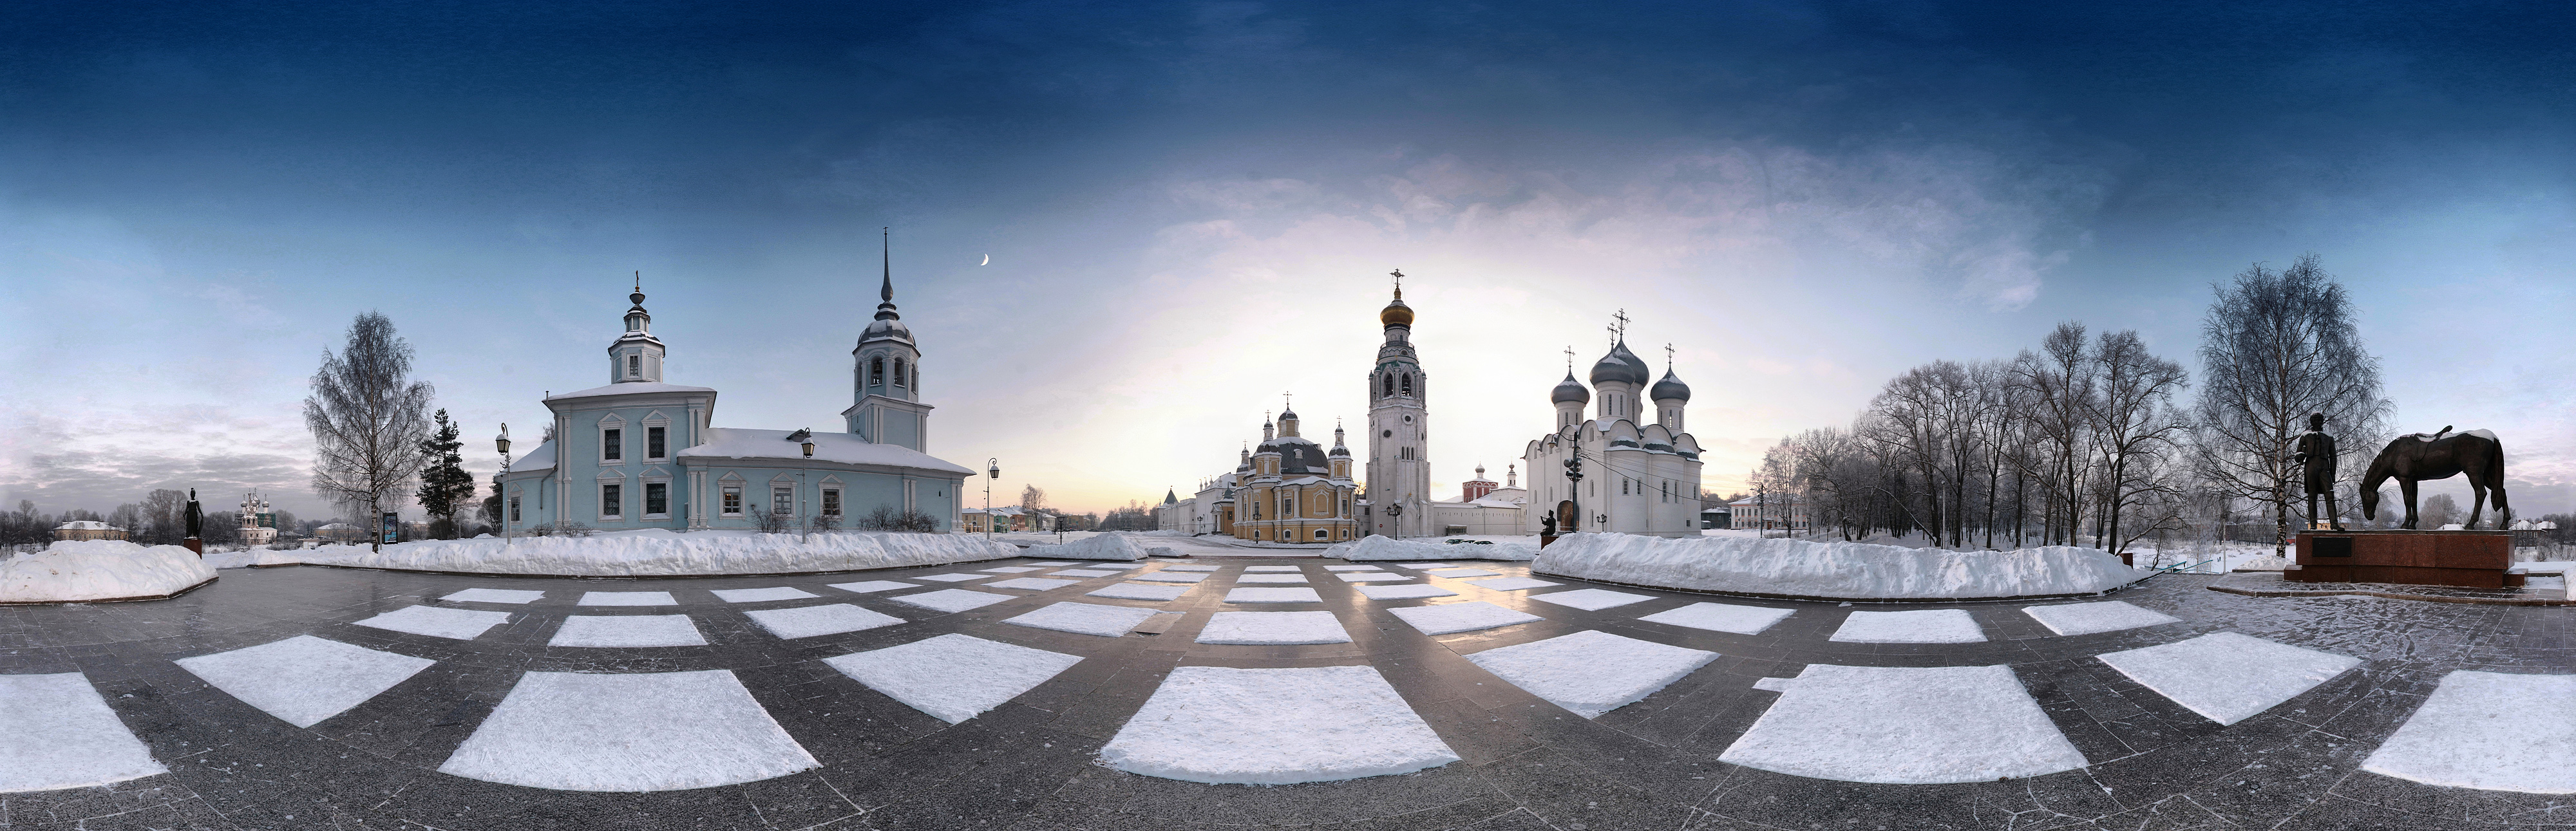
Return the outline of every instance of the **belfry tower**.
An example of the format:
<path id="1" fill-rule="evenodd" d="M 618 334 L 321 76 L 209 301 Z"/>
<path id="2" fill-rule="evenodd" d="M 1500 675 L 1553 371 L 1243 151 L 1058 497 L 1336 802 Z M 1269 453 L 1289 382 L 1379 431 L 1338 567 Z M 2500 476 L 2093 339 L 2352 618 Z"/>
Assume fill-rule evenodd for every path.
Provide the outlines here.
<path id="1" fill-rule="evenodd" d="M 1369 526 L 1364 533 L 1408 537 L 1423 536 L 1431 521 L 1427 453 L 1427 379 L 1409 335 L 1414 313 L 1401 297 L 1401 270 L 1392 273 L 1395 281 L 1394 298 L 1379 314 L 1385 336 L 1369 379 L 1369 421 L 1366 487 L 1370 505 Z"/>

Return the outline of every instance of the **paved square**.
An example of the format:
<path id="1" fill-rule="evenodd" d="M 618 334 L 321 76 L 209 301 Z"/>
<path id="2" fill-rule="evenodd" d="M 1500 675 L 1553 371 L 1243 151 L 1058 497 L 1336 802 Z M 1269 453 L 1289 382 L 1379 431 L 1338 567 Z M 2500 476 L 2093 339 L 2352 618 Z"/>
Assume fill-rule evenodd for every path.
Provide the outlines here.
<path id="1" fill-rule="evenodd" d="M 651 647 L 702 646 L 707 643 L 688 615 L 612 615 L 608 616 L 568 616 L 547 645 L 558 647 Z"/>
<path id="2" fill-rule="evenodd" d="M 903 624 L 906 620 L 848 604 L 827 604 L 811 606 L 747 611 L 745 615 L 773 635 L 783 639 L 795 639 L 873 629 Z"/>
<path id="3" fill-rule="evenodd" d="M 1292 566 L 1263 565 L 1265 566 L 1249 566 L 1244 569 L 1246 573 L 1295 573 L 1301 571 L 1300 567 Z"/>
<path id="4" fill-rule="evenodd" d="M 1702 602 L 1638 618 L 1644 621 L 1704 630 L 1744 634 L 1757 634 L 1793 614 L 1794 609 L 1749 606 Z"/>
<path id="5" fill-rule="evenodd" d="M 1427 570 L 1425 573 L 1438 577 L 1449 578 L 1460 578 L 1497 576 L 1501 573 L 1477 568 L 1444 568 Z"/>
<path id="6" fill-rule="evenodd" d="M 147 746 L 132 734 L 82 673 L 0 675 L 0 702 L 7 702 L 8 727 L 0 733 L 0 793 L 99 786 L 163 773 L 167 769 L 153 758 Z"/>
<path id="7" fill-rule="evenodd" d="M 362 626 L 458 640 L 470 640 L 479 637 L 493 627 L 506 623 L 510 617 L 508 612 L 470 610 L 425 606 L 410 606 L 355 622 Z"/>
<path id="8" fill-rule="evenodd" d="M 966 611 L 1012 599 L 1016 596 L 959 589 L 947 589 L 937 591 L 892 597 L 895 601 L 911 605 L 950 613 Z"/>
<path id="9" fill-rule="evenodd" d="M 477 588 L 472 588 L 442 596 L 439 600 L 450 602 L 471 602 L 517 604 L 531 603 L 544 597 L 545 592 L 532 590 L 516 590 Z"/>
<path id="10" fill-rule="evenodd" d="M 1077 584 L 1079 580 L 1057 579 L 1038 577 L 1021 577 L 984 584 L 987 588 L 1001 588 L 1042 591 Z"/>
<path id="11" fill-rule="evenodd" d="M 2220 724 L 2230 725 L 2272 708 L 2359 664 L 2359 659 L 2280 644 L 2231 632 L 2221 632 L 2161 645 L 2098 655 L 2098 659 L 2152 690 Z"/>
<path id="12" fill-rule="evenodd" d="M 737 603 L 762 602 L 814 598 L 819 596 L 793 587 L 775 587 L 771 588 L 733 589 L 715 590 L 711 592 L 726 602 Z"/>
<path id="13" fill-rule="evenodd" d="M 825 659 L 826 663 L 873 690 L 951 724 L 965 721 L 1034 688 L 1081 661 L 1081 657 L 1003 643 L 952 633 L 903 645 Z"/>
<path id="14" fill-rule="evenodd" d="M 1581 589 L 1529 595 L 1529 599 L 1590 611 L 1594 611 L 1654 599 L 1652 596 L 1598 589 Z"/>
<path id="15" fill-rule="evenodd" d="M 1091 578 L 1116 575 L 1122 572 L 1116 570 L 1098 569 L 1075 569 L 1051 572 L 1049 576 L 1084 578 Z"/>
<path id="16" fill-rule="evenodd" d="M 1236 584 L 1307 584 L 1309 580 L 1302 574 L 1294 574 L 1262 573 L 1260 574 L 1245 574 L 1237 578 Z"/>
<path id="17" fill-rule="evenodd" d="M 857 593 L 870 593 L 900 589 L 921 588 L 918 584 L 884 580 L 872 580 L 848 583 L 829 584 L 831 588 Z"/>
<path id="18" fill-rule="evenodd" d="M 1836 642 L 1894 643 L 1959 643 L 1978 642 L 1988 640 L 1970 614 L 1961 608 L 1885 612 L 1853 611 L 1829 639 Z"/>
<path id="19" fill-rule="evenodd" d="M 1067 601 L 1055 603 L 1032 612 L 1004 620 L 1005 623 L 1028 627 L 1108 637 L 1120 637 L 1158 612 L 1153 609 Z"/>
<path id="20" fill-rule="evenodd" d="M 1236 588 L 1229 591 L 1223 602 L 1230 603 L 1265 603 L 1320 602 L 1321 598 L 1313 588 Z"/>
<path id="21" fill-rule="evenodd" d="M 1143 775 L 1211 784 L 1293 784 L 1405 773 L 1441 766 L 1460 759 L 1371 666 L 1264 669 L 1185 666 L 1174 669 L 1135 715 L 1100 751 L 1100 759 L 1113 768 Z"/>
<path id="22" fill-rule="evenodd" d="M 310 727 L 370 699 L 436 663 L 428 659 L 369 649 L 307 635 L 247 648 L 177 660 L 176 664 L 235 698 L 297 727 Z"/>
<path id="23" fill-rule="evenodd" d="M 1417 576 L 1384 572 L 1347 572 L 1336 575 L 1341 580 L 1353 583 L 1376 582 L 1398 582 L 1416 580 Z"/>
<path id="24" fill-rule="evenodd" d="M 1133 580 L 1173 583 L 1196 583 L 1204 581 L 1210 575 L 1202 573 L 1172 573 L 1168 569 L 1160 571 L 1148 572 L 1129 578 Z"/>
<path id="25" fill-rule="evenodd" d="M 1133 600 L 1166 601 L 1177 599 L 1195 587 L 1176 585 L 1156 585 L 1128 582 L 1113 585 L 1087 593 L 1086 596 Z"/>
<path id="26" fill-rule="evenodd" d="M 962 573 L 945 573 L 941 574 L 916 576 L 906 579 L 925 580 L 939 582 L 965 582 L 990 578 L 996 576 L 992 574 Z"/>
<path id="27" fill-rule="evenodd" d="M 1410 569 L 1422 570 L 1448 568 L 1458 567 L 1457 563 L 1435 562 L 1433 563 L 1403 563 L 1395 564 L 1396 567 Z"/>
<path id="28" fill-rule="evenodd" d="M 1438 635 L 1486 629 L 1544 620 L 1539 616 L 1480 601 L 1393 608 L 1390 612 L 1410 625 L 1428 635 Z"/>
<path id="29" fill-rule="evenodd" d="M 2087 634 L 2179 622 L 2178 618 L 2137 607 L 2123 601 L 2102 601 L 2097 602 L 2024 607 L 2024 612 L 2060 636 Z"/>
<path id="30" fill-rule="evenodd" d="M 547 789 L 608 792 L 642 792 L 703 788 L 766 780 L 820 765 L 770 717 L 729 670 L 688 672 L 611 674 L 528 672 L 438 770 L 446 774 L 485 781 Z"/>
<path id="31" fill-rule="evenodd" d="M 1680 679 L 1717 657 L 1717 653 L 1659 644 L 1596 631 L 1585 631 L 1546 640 L 1488 650 L 1469 655 L 1468 660 L 1518 687 L 1588 719 L 1635 702 Z"/>
<path id="32" fill-rule="evenodd" d="M 677 601 L 666 591 L 604 592 L 585 592 L 577 604 L 587 606 L 654 606 L 677 605 Z"/>
<path id="33" fill-rule="evenodd" d="M 1382 586 L 1363 585 L 1355 587 L 1362 595 L 1372 600 L 1399 600 L 1459 596 L 1458 592 L 1438 586 L 1426 584 Z"/>
<path id="34" fill-rule="evenodd" d="M 1219 566 L 1189 564 L 1191 565 L 1167 565 L 1159 570 L 1167 572 L 1215 572 L 1219 570 Z"/>
<path id="35" fill-rule="evenodd" d="M 1330 611 L 1299 611 L 1295 612 L 1217 612 L 1196 639 L 1198 643 L 1244 645 L 1290 645 L 1347 643 L 1353 640 Z"/>
<path id="36" fill-rule="evenodd" d="M 980 571 L 1007 574 L 1023 573 L 1042 570 L 1039 566 L 1009 566 L 980 569 Z"/>
<path id="37" fill-rule="evenodd" d="M 1854 782 L 1901 784 L 1992 782 L 2003 777 L 2024 778 L 2084 767 L 2086 761 L 2025 690 L 2008 666 L 1977 666 L 1918 668 L 1817 665 L 1786 683 L 1777 701 L 1719 757 L 1722 761 L 1790 775 Z"/>
<path id="38" fill-rule="evenodd" d="M 1498 577 L 1500 578 L 1470 580 L 1464 581 L 1467 585 L 1494 591 L 1511 591 L 1561 585 L 1560 583 L 1525 577 Z"/>
<path id="39" fill-rule="evenodd" d="M 1362 564 L 1347 564 L 1343 565 L 1328 565 L 1323 567 L 1328 571 L 1337 572 L 1378 570 L 1378 566 Z"/>

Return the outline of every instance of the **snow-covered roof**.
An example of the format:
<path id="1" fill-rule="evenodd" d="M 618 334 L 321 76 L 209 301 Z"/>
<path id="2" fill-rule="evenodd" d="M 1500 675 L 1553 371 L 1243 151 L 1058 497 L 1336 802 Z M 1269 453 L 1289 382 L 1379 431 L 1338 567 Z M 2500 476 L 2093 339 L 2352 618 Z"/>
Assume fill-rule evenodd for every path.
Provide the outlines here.
<path id="1" fill-rule="evenodd" d="M 526 455 L 512 461 L 511 472 L 515 473 L 551 469 L 556 466 L 556 443 L 550 439 L 540 443 L 536 449 L 529 451 Z"/>
<path id="2" fill-rule="evenodd" d="M 1485 507 L 1510 508 L 1522 507 L 1524 502 L 1505 499 L 1499 499 L 1488 496 L 1467 502 L 1470 504 Z"/>
<path id="3" fill-rule="evenodd" d="M 701 393 L 712 394 L 718 392 L 713 388 L 655 382 L 623 382 L 579 391 L 548 396 L 544 400 L 551 401 L 600 396 L 663 393 Z"/>
<path id="4" fill-rule="evenodd" d="M 976 471 L 897 445 L 872 443 L 853 433 L 811 433 L 811 440 L 816 446 L 813 460 L 846 464 L 911 468 L 963 475 L 975 475 Z M 709 428 L 704 431 L 705 443 L 679 451 L 678 456 L 747 459 L 805 460 L 799 443 L 784 440 L 792 431 L 734 428 Z"/>
<path id="5" fill-rule="evenodd" d="M 113 530 L 114 527 L 104 522 L 83 520 L 67 522 L 59 526 L 55 530 Z"/>

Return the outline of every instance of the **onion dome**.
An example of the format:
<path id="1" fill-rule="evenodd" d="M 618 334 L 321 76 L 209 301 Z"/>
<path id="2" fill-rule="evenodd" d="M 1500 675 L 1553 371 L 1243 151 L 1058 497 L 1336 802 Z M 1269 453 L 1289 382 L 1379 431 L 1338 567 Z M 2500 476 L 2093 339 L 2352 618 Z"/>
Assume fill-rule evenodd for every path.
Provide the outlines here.
<path id="1" fill-rule="evenodd" d="M 1584 404 L 1590 401 L 1590 391 L 1569 371 L 1563 381 L 1554 388 L 1552 396 L 1552 404 L 1570 403 Z"/>
<path id="2" fill-rule="evenodd" d="M 1651 388 L 1648 398 L 1653 401 L 1676 399 L 1686 403 L 1690 397 L 1690 389 L 1668 368 L 1667 374 Z"/>
<path id="3" fill-rule="evenodd" d="M 1650 379 L 1648 366 L 1625 346 L 1623 339 L 1590 370 L 1590 382 L 1596 386 L 1605 383 L 1626 383 L 1643 387 Z"/>
<path id="4" fill-rule="evenodd" d="M 1380 317 L 1382 325 L 1388 327 L 1404 326 L 1409 328 L 1414 318 L 1413 311 L 1402 300 L 1400 286 L 1394 290 L 1394 299 L 1381 312 Z"/>

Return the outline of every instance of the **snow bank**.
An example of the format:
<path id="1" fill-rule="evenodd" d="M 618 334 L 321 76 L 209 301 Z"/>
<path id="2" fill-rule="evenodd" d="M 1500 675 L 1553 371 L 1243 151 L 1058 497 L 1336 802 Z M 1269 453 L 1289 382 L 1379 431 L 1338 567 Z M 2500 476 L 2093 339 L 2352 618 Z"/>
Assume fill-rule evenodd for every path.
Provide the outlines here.
<path id="1" fill-rule="evenodd" d="M 1539 554 L 1535 546 L 1517 543 L 1476 544 L 1472 543 L 1454 544 L 1417 540 L 1399 540 L 1384 536 L 1370 536 L 1355 541 L 1337 544 L 1325 550 L 1322 555 L 1352 561 L 1418 561 L 1472 559 L 1514 561 L 1531 561 Z"/>
<path id="2" fill-rule="evenodd" d="M 1859 543 L 1729 537 L 1666 538 L 1588 532 L 1560 538 L 1531 564 L 1532 573 L 1668 588 L 1763 595 L 1886 600 L 1913 599 L 1973 599 L 2106 593 L 2147 575 L 2120 563 L 2117 557 L 2095 549 L 2055 546 L 1999 552 L 1914 549 Z"/>
<path id="3" fill-rule="evenodd" d="M 534 537 L 408 542 L 385 547 L 380 554 L 361 546 L 334 545 L 300 552 L 303 563 L 382 569 L 500 574 L 592 576 L 651 576 L 795 573 L 858 570 L 982 561 L 1018 555 L 1016 547 L 973 536 L 943 534 L 840 532 L 803 536 L 742 531 L 701 531 L 682 534 L 659 528 L 576 537 Z"/>
<path id="4" fill-rule="evenodd" d="M 1042 544 L 1032 546 L 1026 550 L 1025 555 L 1033 558 L 1120 561 L 1143 561 L 1150 553 L 1128 533 L 1105 533 L 1060 545 Z"/>
<path id="5" fill-rule="evenodd" d="M 82 541 L 56 541 L 43 551 L 18 555 L 0 562 L 0 603 L 70 602 L 167 596 L 215 578 L 215 569 L 185 547 L 167 545 L 147 547 L 123 540 L 90 540 Z"/>
<path id="6" fill-rule="evenodd" d="M 203 559 L 210 566 L 217 569 L 229 569 L 259 566 L 278 566 L 299 564 L 304 561 L 300 552 L 263 549 L 242 551 L 208 552 Z"/>

